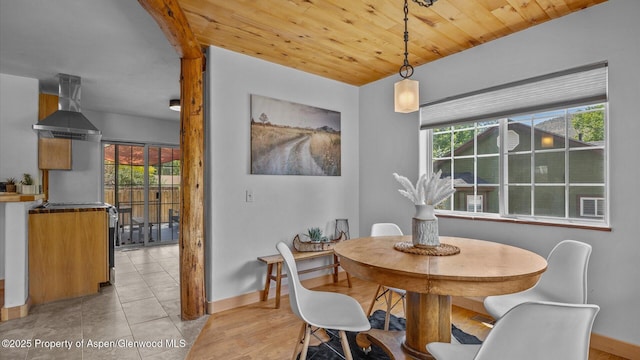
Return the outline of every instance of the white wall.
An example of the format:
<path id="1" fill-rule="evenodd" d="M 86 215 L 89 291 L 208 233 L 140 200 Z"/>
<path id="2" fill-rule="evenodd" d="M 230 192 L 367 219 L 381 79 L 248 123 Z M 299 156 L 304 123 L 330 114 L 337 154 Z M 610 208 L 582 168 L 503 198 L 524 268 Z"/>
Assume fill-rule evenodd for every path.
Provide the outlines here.
<path id="1" fill-rule="evenodd" d="M 11 177 L 21 180 L 23 173 L 29 173 L 37 179 L 38 170 L 37 163 L 37 133 L 31 129 L 38 119 L 38 92 L 39 87 L 38 80 L 34 79 L 4 74 L 0 74 L 0 181 L 6 181 L 6 178 Z"/>
<path id="2" fill-rule="evenodd" d="M 37 135 L 30 127 L 37 121 L 38 113 L 38 92 L 39 86 L 38 81 L 34 79 L 4 74 L 0 74 L 0 181 L 4 182 L 9 176 L 21 181 L 23 173 L 28 173 L 34 176 L 34 180 L 38 178 L 37 157 Z M 4 206 L 2 206 L 0 225 L 0 280 L 5 278 L 5 240 Z"/>
<path id="3" fill-rule="evenodd" d="M 72 171 L 53 170 L 49 172 L 49 193 L 51 202 L 93 202 L 102 200 L 101 178 L 102 174 L 101 144 L 97 142 L 78 141 L 74 140 L 72 144 Z M 102 132 L 102 140 L 117 141 L 124 141 L 140 143 L 148 142 L 159 144 L 179 144 L 179 121 L 166 121 L 113 113 L 96 112 L 88 110 L 83 110 L 83 114 Z"/>
<path id="4" fill-rule="evenodd" d="M 4 280 L 4 307 L 9 308 L 20 306 L 26 303 L 29 288 L 28 271 L 28 210 L 40 203 L 40 200 L 33 202 L 10 202 L 0 204 L 0 208 L 4 210 L 4 228 L 0 229 L 4 234 L 6 242 L 4 252 L 3 265 L 5 273 Z"/>
<path id="5" fill-rule="evenodd" d="M 640 312 L 638 308 L 640 263 L 638 256 L 640 252 L 640 212 L 637 206 L 640 201 L 640 187 L 636 186 L 640 175 L 640 164 L 637 157 L 640 132 L 638 117 L 638 101 L 640 97 L 640 72 L 637 67 L 640 56 L 640 26 L 636 18 L 640 11 L 640 2 L 632 0 L 616 0 L 601 4 L 417 68 L 414 78 L 420 81 L 421 103 L 547 73 L 605 60 L 609 62 L 610 127 L 609 131 L 611 232 L 454 219 L 440 219 L 440 230 L 443 235 L 463 236 L 502 242 L 533 250 L 545 256 L 558 241 L 569 238 L 587 242 L 593 246 L 588 275 L 589 301 L 602 307 L 594 326 L 594 332 L 634 344 L 640 344 Z M 404 231 L 409 232 L 413 207 L 396 192 L 398 186 L 390 176 L 393 171 L 409 175 L 414 181 L 418 175 L 418 137 L 416 133 L 418 114 L 398 115 L 392 113 L 392 89 L 397 75 L 362 87 L 360 94 L 361 125 L 360 130 L 360 232 L 367 232 L 371 224 L 378 221 L 394 221 L 400 223 Z"/>
<path id="6" fill-rule="evenodd" d="M 115 141 L 146 142 L 160 144 L 179 144 L 179 121 L 170 121 L 114 113 L 96 112 L 88 111 L 83 111 L 88 118 L 103 132 L 102 140 Z M 171 111 L 167 107 L 166 111 Z"/>
<path id="7" fill-rule="evenodd" d="M 5 279 L 5 253 L 6 255 L 5 246 L 5 239 L 6 225 L 5 214 L 6 214 L 4 205 L 0 205 L 0 279 Z"/>
<path id="8" fill-rule="evenodd" d="M 209 148 L 206 158 L 210 181 L 208 201 L 211 205 L 206 220 L 209 225 L 207 232 L 208 281 L 207 299 L 213 301 L 256 291 L 263 287 L 265 266 L 257 261 L 255 257 L 276 253 L 275 245 L 279 241 L 291 242 L 295 234 L 304 232 L 310 227 L 317 226 L 333 235 L 335 218 L 348 218 L 352 236 L 358 235 L 358 88 L 218 48 L 211 47 L 209 51 L 208 64 L 209 98 L 208 111 L 208 125 Z M 338 177 L 250 175 L 250 93 L 337 111 L 341 113 L 342 175 Z M 245 203 L 245 189 L 253 190 L 255 202 Z"/>

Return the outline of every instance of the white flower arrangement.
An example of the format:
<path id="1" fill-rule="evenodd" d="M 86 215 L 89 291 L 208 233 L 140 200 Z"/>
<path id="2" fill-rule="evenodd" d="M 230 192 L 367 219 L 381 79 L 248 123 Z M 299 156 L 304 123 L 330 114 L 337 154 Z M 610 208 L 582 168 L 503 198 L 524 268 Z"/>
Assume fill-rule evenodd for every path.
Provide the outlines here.
<path id="1" fill-rule="evenodd" d="M 449 178 L 441 179 L 441 170 L 436 173 L 432 173 L 429 178 L 426 173 L 420 176 L 415 187 L 413 185 L 406 177 L 393 173 L 394 178 L 403 186 L 405 190 L 398 190 L 402 195 L 406 197 L 414 203 L 414 205 L 430 205 L 435 206 L 457 191 L 452 186 Z"/>

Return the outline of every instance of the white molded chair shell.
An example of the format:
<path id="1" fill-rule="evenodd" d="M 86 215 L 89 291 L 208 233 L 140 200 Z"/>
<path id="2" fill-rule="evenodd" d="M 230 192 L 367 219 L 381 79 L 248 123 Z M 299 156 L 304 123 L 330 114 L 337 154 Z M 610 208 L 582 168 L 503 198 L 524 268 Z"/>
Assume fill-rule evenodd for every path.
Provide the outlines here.
<path id="1" fill-rule="evenodd" d="M 580 304 L 585 304 L 587 300 L 587 270 L 592 247 L 588 244 L 573 240 L 564 240 L 557 244 L 550 252 L 547 259 L 548 264 L 547 269 L 542 275 L 534 287 L 524 291 L 511 294 L 485 297 L 484 306 L 487 312 L 495 319 L 501 318 L 508 310 L 521 303 L 529 301 L 545 301 Z"/>
<path id="2" fill-rule="evenodd" d="M 397 294 L 402 302 L 403 303 L 403 307 L 406 311 L 405 296 L 407 290 L 379 285 L 378 288 L 370 305 L 369 310 L 367 315 L 370 316 L 376 301 L 381 297 L 384 297 L 387 309 L 385 319 L 384 330 L 388 330 L 390 318 L 390 313 L 397 303 L 393 299 L 393 294 Z M 371 228 L 371 232 L 370 236 L 374 237 L 381 236 L 400 236 L 404 234 L 397 225 L 393 223 L 374 223 Z"/>
<path id="3" fill-rule="evenodd" d="M 371 228 L 371 232 L 370 236 L 374 237 L 377 236 L 393 236 L 397 235 L 401 236 L 403 234 L 400 228 L 396 224 L 392 223 L 374 223 Z"/>
<path id="4" fill-rule="evenodd" d="M 340 330 L 343 348 L 347 354 L 349 348 L 344 331 L 360 332 L 369 330 L 371 326 L 360 304 L 353 298 L 344 294 L 310 290 L 303 287 L 300 281 L 295 260 L 289 247 L 285 243 L 281 242 L 276 245 L 278 251 L 282 255 L 288 276 L 289 296 L 292 311 L 307 324 L 319 328 Z M 305 357 L 308 344 L 308 332 L 302 352 Z M 350 352 L 347 356 L 347 360 L 351 358 Z M 305 358 L 301 355 L 300 359 Z"/>
<path id="5" fill-rule="evenodd" d="M 595 317 L 599 310 L 598 305 L 586 304 L 571 304 L 551 302 L 526 302 L 515 306 L 500 319 L 489 333 L 482 345 L 468 345 L 436 342 L 427 344 L 427 351 L 438 360 L 489 360 L 506 359 L 529 360 L 588 360 L 590 336 Z"/>

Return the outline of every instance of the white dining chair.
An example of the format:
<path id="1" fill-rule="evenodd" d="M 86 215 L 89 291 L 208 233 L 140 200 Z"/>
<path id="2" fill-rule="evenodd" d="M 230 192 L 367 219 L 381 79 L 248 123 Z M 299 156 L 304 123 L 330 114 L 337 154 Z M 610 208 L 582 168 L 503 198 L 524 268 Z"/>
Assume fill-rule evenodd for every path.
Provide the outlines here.
<path id="1" fill-rule="evenodd" d="M 386 313 L 385 317 L 384 330 L 388 330 L 389 328 L 390 315 L 393 308 L 401 301 L 403 305 L 403 310 L 406 314 L 406 303 L 405 301 L 406 291 L 402 289 L 380 285 L 378 287 L 368 310 L 367 316 L 371 315 L 374 306 L 377 301 L 381 299 L 384 299 L 386 307 Z M 382 236 L 388 236 L 403 235 L 401 230 L 395 223 L 374 223 L 371 228 L 371 237 Z M 394 295 L 398 298 L 394 301 Z"/>
<path id="2" fill-rule="evenodd" d="M 486 310 L 494 319 L 498 320 L 510 309 L 516 305 L 528 301 L 546 301 L 581 304 L 585 304 L 587 300 L 587 270 L 592 247 L 588 244 L 573 240 L 563 240 L 554 247 L 547 258 L 547 269 L 541 276 L 537 283 L 530 289 L 517 293 L 494 296 L 489 296 L 484 299 L 484 306 Z"/>
<path id="3" fill-rule="evenodd" d="M 587 360 L 588 358 L 591 331 L 595 317 L 599 310 L 598 305 L 586 304 L 571 304 L 551 302 L 525 302 L 517 305 L 506 313 L 495 325 L 481 345 L 471 345 L 436 342 L 429 343 L 426 348 L 428 352 L 437 360 L 487 360 L 506 359 L 529 360 Z"/>
<path id="4" fill-rule="evenodd" d="M 303 322 L 298 340 L 292 359 L 296 359 L 300 352 L 300 360 L 306 359 L 310 338 L 319 329 L 329 329 L 338 330 L 345 359 L 352 360 L 352 355 L 345 331 L 360 332 L 370 330 L 371 326 L 360 304 L 353 298 L 347 295 L 338 293 L 309 290 L 302 286 L 298 275 L 297 266 L 291 251 L 285 243 L 279 242 L 276 247 L 283 258 L 288 277 L 289 295 L 291 308 L 294 314 L 300 318 Z"/>

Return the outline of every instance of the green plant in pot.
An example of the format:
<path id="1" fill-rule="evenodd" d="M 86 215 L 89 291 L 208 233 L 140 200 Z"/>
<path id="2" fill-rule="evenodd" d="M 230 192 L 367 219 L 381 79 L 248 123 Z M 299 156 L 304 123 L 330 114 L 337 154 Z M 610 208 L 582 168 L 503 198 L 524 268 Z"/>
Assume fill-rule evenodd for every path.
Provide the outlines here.
<path id="1" fill-rule="evenodd" d="M 31 175 L 27 173 L 23 173 L 23 178 L 21 182 L 22 186 L 22 190 L 21 190 L 23 194 L 35 194 L 36 192 L 35 188 L 34 181 Z"/>
<path id="2" fill-rule="evenodd" d="M 11 193 L 16 192 L 16 179 L 12 177 L 6 179 L 6 192 Z"/>
<path id="3" fill-rule="evenodd" d="M 33 179 L 31 175 L 27 173 L 24 173 L 23 176 L 22 184 L 25 185 L 33 185 Z"/>
<path id="4" fill-rule="evenodd" d="M 321 229 L 317 227 L 313 227 L 315 228 L 309 228 L 307 234 L 304 234 L 313 242 L 327 242 L 329 241 L 327 237 L 323 235 Z"/>

